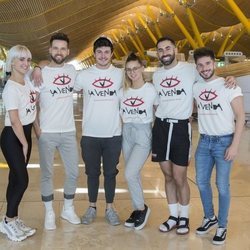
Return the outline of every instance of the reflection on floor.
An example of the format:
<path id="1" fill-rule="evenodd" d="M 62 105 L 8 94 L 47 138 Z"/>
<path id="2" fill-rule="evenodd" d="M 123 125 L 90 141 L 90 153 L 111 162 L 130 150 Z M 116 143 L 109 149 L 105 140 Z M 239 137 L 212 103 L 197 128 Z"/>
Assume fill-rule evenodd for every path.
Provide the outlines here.
<path id="1" fill-rule="evenodd" d="M 188 175 L 191 192 L 191 203 L 190 216 L 191 230 L 189 234 L 184 236 L 177 236 L 175 232 L 163 233 L 159 232 L 158 227 L 168 216 L 167 203 L 165 197 L 163 178 L 158 165 L 148 160 L 142 172 L 144 191 L 146 202 L 151 209 L 151 214 L 147 225 L 141 232 L 126 228 L 122 225 L 114 227 L 107 224 L 104 218 L 105 201 L 102 186 L 100 188 L 96 222 L 90 225 L 72 225 L 59 218 L 63 203 L 63 193 L 62 193 L 64 173 L 59 154 L 55 158 L 54 178 L 55 198 L 54 207 L 57 217 L 57 230 L 48 232 L 43 229 L 44 217 L 44 209 L 40 197 L 40 189 L 39 184 L 40 172 L 38 162 L 38 154 L 35 136 L 33 140 L 33 150 L 29 168 L 30 182 L 20 207 L 20 217 L 29 225 L 38 229 L 36 235 L 22 242 L 17 243 L 9 241 L 4 235 L 0 233 L 0 249 L 38 249 L 46 250 L 69 249 L 73 250 L 80 249 L 100 249 L 104 250 L 117 249 L 121 250 L 134 249 L 198 250 L 202 249 L 250 250 L 250 239 L 249 235 L 250 221 L 249 211 L 250 203 L 250 129 L 246 128 L 242 141 L 239 154 L 233 167 L 231 184 L 232 190 L 232 196 L 227 240 L 225 246 L 212 246 L 211 241 L 214 231 L 202 237 L 195 235 L 195 229 L 200 225 L 203 215 L 198 190 L 195 181 L 194 161 L 193 157 L 189 168 Z M 124 165 L 121 157 L 117 179 L 116 205 L 121 221 L 126 220 L 131 211 L 131 204 L 124 176 Z M 88 205 L 87 199 L 86 180 L 84 172 L 84 164 L 80 160 L 80 174 L 75 204 L 77 214 L 82 215 Z M 5 166 L 3 157 L 0 151 L 0 216 L 4 215 L 6 210 L 5 193 L 8 175 L 8 170 Z M 81 125 L 82 99 L 75 97 L 75 113 L 78 141 L 80 141 L 81 131 Z M 193 151 L 196 149 L 198 135 L 196 122 L 193 126 Z M 4 120 L 4 111 L 0 101 L 0 129 L 2 129 Z M 217 211 L 217 192 L 214 184 L 215 206 Z"/>

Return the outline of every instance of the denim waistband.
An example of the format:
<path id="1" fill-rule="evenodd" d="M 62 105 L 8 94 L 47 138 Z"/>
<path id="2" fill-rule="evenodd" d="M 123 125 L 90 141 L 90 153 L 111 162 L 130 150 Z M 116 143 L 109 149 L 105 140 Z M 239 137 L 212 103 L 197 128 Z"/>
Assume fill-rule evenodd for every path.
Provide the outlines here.
<path id="1" fill-rule="evenodd" d="M 189 121 L 189 119 L 179 120 L 179 119 L 165 118 L 157 118 L 159 119 L 163 122 L 172 123 L 183 123 L 187 124 Z"/>
<path id="2" fill-rule="evenodd" d="M 222 138 L 232 137 L 234 134 L 233 133 L 231 134 L 223 135 L 219 136 L 209 135 L 204 134 L 200 134 L 200 137 L 204 139 L 209 139 L 216 140 Z"/>

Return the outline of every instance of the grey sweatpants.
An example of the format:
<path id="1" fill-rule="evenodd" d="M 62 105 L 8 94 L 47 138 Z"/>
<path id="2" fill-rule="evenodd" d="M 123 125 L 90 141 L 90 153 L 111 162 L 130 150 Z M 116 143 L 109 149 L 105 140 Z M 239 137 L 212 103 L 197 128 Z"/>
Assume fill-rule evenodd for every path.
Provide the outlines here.
<path id="1" fill-rule="evenodd" d="M 65 171 L 64 194 L 64 198 L 69 199 L 73 199 L 74 197 L 77 184 L 78 172 L 78 151 L 76 139 L 76 134 L 73 130 L 73 132 L 55 133 L 42 133 L 38 141 L 40 159 L 41 177 L 41 188 L 42 202 L 50 201 L 54 199 L 53 180 L 53 168 L 54 154 L 56 149 L 58 150 L 62 159 L 64 165 Z"/>
<path id="2" fill-rule="evenodd" d="M 144 199 L 140 173 L 142 168 L 150 153 L 151 149 L 152 129 L 152 125 L 148 123 L 147 124 L 125 123 L 123 126 L 123 131 L 122 133 L 123 137 L 122 146 L 122 150 L 125 162 L 125 176 L 128 186 L 134 210 L 140 210 L 144 209 Z"/>

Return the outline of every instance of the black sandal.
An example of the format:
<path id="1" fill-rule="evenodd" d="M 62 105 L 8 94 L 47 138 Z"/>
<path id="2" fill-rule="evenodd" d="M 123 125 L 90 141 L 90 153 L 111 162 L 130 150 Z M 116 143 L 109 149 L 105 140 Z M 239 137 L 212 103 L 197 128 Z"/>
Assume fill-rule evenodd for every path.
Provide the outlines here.
<path id="1" fill-rule="evenodd" d="M 161 224 L 159 230 L 162 232 L 168 232 L 174 229 L 178 226 L 179 218 L 173 216 L 169 216 L 169 218 L 165 222 Z M 169 220 L 172 220 L 176 222 L 176 224 L 171 227 L 170 226 L 168 223 Z"/>
<path id="2" fill-rule="evenodd" d="M 179 223 L 177 227 L 176 233 L 181 235 L 185 235 L 185 234 L 189 233 L 189 218 L 184 217 L 180 217 L 179 219 Z M 180 223 L 182 220 L 184 223 L 185 224 Z"/>

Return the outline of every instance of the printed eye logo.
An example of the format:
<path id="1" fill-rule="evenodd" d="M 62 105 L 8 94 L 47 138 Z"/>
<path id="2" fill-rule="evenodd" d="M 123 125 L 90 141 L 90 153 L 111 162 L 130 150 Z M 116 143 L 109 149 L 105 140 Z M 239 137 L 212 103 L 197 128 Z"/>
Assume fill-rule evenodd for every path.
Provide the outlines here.
<path id="1" fill-rule="evenodd" d="M 107 78 L 101 79 L 100 77 L 99 79 L 94 81 L 92 84 L 94 86 L 98 88 L 107 88 L 113 85 L 113 81 L 112 83 L 111 79 L 105 79 Z"/>
<path id="2" fill-rule="evenodd" d="M 163 81 L 159 84 L 163 87 L 166 88 L 172 88 L 176 86 L 180 83 L 180 79 L 179 81 L 176 76 L 176 78 L 173 77 L 169 78 L 167 77 L 166 79 L 162 80 Z"/>
<path id="3" fill-rule="evenodd" d="M 132 97 L 127 99 L 123 102 L 126 106 L 135 107 L 137 107 L 143 104 L 144 102 L 142 99 L 141 97 L 141 99 L 137 97 L 135 98 Z"/>
<path id="4" fill-rule="evenodd" d="M 211 101 L 217 97 L 218 96 L 215 92 L 217 91 L 212 92 L 212 90 L 208 91 L 206 90 L 202 92 L 199 96 L 200 99 L 204 101 Z"/>
<path id="5" fill-rule="evenodd" d="M 64 75 L 64 73 L 61 77 L 60 75 L 58 76 L 57 76 L 53 82 L 53 84 L 58 85 L 66 85 L 70 83 L 71 82 L 71 78 L 67 75 Z"/>
<path id="6" fill-rule="evenodd" d="M 36 101 L 36 92 L 34 91 L 30 91 L 30 103 L 35 103 Z"/>

